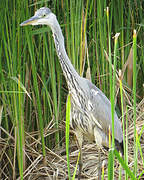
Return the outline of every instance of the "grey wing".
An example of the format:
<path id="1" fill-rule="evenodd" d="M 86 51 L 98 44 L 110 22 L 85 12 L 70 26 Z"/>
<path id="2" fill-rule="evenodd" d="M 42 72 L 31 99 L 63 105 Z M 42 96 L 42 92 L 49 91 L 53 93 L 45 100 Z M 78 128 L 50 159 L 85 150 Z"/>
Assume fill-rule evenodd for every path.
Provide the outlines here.
<path id="1" fill-rule="evenodd" d="M 106 97 L 102 91 L 95 86 L 89 81 L 88 80 L 88 84 L 90 92 L 90 101 L 92 105 L 93 109 L 92 108 L 91 112 L 93 116 L 94 121 L 96 121 L 96 125 L 98 120 L 98 124 L 100 124 L 102 130 L 108 135 L 109 130 L 109 126 L 112 133 L 112 128 L 111 111 L 111 104 L 107 97 Z M 121 123 L 115 111 L 114 118 L 114 131 L 115 139 L 119 141 L 120 142 L 122 142 L 123 138 L 122 129 L 121 127 Z"/>

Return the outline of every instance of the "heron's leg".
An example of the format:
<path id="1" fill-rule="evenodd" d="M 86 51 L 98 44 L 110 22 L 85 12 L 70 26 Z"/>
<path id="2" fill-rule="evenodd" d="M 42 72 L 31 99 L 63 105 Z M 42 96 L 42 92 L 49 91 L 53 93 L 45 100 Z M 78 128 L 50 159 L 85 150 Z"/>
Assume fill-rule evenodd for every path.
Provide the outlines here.
<path id="1" fill-rule="evenodd" d="M 102 170 L 101 169 L 102 165 L 101 158 L 101 152 L 100 152 L 103 140 L 103 134 L 99 128 L 95 127 L 94 129 L 94 133 L 95 141 L 98 147 L 98 164 L 99 162 L 98 169 L 98 180 L 101 180 L 101 174 Z"/>
<path id="2" fill-rule="evenodd" d="M 80 151 L 79 165 L 79 169 L 78 180 L 80 180 L 81 176 L 82 168 L 83 164 L 82 151 L 83 135 L 82 132 L 80 130 L 76 130 L 78 131 L 75 131 L 76 137 L 77 137 L 78 147 Z"/>
<path id="3" fill-rule="evenodd" d="M 102 168 L 101 169 L 102 165 L 101 157 L 100 148 L 101 147 L 98 147 L 98 157 L 99 155 L 98 159 L 99 157 L 98 163 L 99 161 L 98 172 L 98 180 L 101 180 Z"/>
<path id="4" fill-rule="evenodd" d="M 79 165 L 79 169 L 78 180 L 80 180 L 81 176 L 82 168 L 83 164 L 82 151 L 82 145 L 80 148 L 80 154 Z"/>

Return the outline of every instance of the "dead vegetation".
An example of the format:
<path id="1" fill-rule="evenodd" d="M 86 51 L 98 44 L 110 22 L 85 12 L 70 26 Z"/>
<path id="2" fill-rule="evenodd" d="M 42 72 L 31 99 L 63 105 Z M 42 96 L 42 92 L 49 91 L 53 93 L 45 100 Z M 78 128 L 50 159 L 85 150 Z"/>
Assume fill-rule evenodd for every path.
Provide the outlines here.
<path id="1" fill-rule="evenodd" d="M 67 169 L 67 165 L 65 147 L 65 139 L 62 140 L 62 144 L 59 148 L 55 148 L 52 150 L 46 147 L 46 156 L 44 160 L 41 150 L 41 144 L 40 139 L 36 138 L 39 132 L 34 132 L 30 134 L 25 131 L 25 139 L 26 143 L 25 145 L 25 149 L 23 149 L 25 155 L 24 160 L 24 168 L 25 166 L 24 175 L 24 179 L 32 180 L 45 179 L 67 179 L 68 175 Z M 7 134 L 7 138 L 1 138 L 0 143 L 0 160 L 1 164 L 0 169 L 0 179 L 21 179 L 18 176 L 18 170 L 16 164 L 17 164 L 15 147 L 16 141 L 16 137 L 12 136 L 12 134 L 4 131 L 5 130 L 1 127 L 1 132 Z M 83 169 L 82 173 L 83 179 L 97 179 L 98 177 L 99 157 L 97 146 L 93 143 L 89 144 L 86 140 L 83 146 Z M 128 115 L 128 165 L 131 170 L 133 170 L 134 158 L 134 134 L 133 117 L 133 113 L 132 108 L 129 108 Z M 137 132 L 140 137 L 141 134 L 140 140 L 140 144 L 142 153 L 144 156 L 144 133 L 142 130 L 144 123 L 144 98 L 137 106 L 137 115 L 136 126 Z M 75 142 L 73 134 L 70 138 L 70 161 L 71 175 L 73 175 L 77 160 L 79 151 Z M 104 168 L 104 175 L 106 180 L 107 178 L 108 155 L 108 151 L 103 148 L 100 155 L 101 159 L 101 163 L 103 164 Z M 143 170 L 143 163 L 144 165 L 143 158 L 140 154 L 140 151 L 138 151 L 138 176 Z M 45 129 L 45 137 L 52 136 L 54 132 L 52 121 L 50 126 L 49 124 Z M 114 171 L 115 175 L 115 179 L 118 179 L 119 173 L 119 168 L 120 166 L 117 160 L 115 160 L 115 169 Z M 59 128 L 64 130 L 64 126 L 62 124 Z M 124 170 L 122 170 L 123 175 L 124 177 Z"/>

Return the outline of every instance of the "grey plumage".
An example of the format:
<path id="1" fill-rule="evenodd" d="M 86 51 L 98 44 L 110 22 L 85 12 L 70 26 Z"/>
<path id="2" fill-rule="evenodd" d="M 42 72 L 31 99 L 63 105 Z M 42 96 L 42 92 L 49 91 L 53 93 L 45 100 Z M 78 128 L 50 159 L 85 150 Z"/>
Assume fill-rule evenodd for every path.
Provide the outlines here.
<path id="1" fill-rule="evenodd" d="M 103 145 L 109 147 L 108 137 L 109 127 L 112 132 L 111 109 L 111 104 L 107 97 L 104 94 L 104 93 L 88 80 L 84 78 L 79 76 L 79 75 L 74 68 L 69 59 L 66 52 L 64 42 L 64 38 L 59 24 L 57 20 L 55 15 L 53 14 L 49 8 L 43 7 L 38 10 L 33 17 L 28 20 L 23 22 L 20 26 L 30 25 L 28 24 L 35 25 L 44 24 L 49 26 L 53 32 L 53 36 L 57 53 L 62 70 L 67 82 L 68 87 L 71 98 L 71 117 L 70 124 L 74 131 L 77 137 L 79 146 L 81 151 L 83 139 L 83 136 L 86 136 L 92 140 L 95 140 L 96 144 L 100 146 Z M 123 139 L 123 135 L 120 121 L 117 116 L 115 111 L 114 118 L 114 133 L 117 144 L 122 144 Z M 82 162 L 82 156 L 81 158 L 81 164 Z M 80 172 L 82 167 L 80 166 Z"/>

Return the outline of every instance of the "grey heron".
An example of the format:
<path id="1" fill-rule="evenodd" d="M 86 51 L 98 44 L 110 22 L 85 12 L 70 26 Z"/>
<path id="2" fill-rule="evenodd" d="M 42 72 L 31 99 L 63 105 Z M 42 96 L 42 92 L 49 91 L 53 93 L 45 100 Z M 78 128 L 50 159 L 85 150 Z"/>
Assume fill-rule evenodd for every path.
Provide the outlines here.
<path id="1" fill-rule="evenodd" d="M 109 128 L 111 133 L 112 133 L 111 107 L 110 102 L 103 92 L 88 80 L 80 76 L 75 69 L 72 64 L 66 52 L 64 42 L 64 38 L 60 26 L 54 13 L 52 13 L 50 9 L 44 6 L 35 12 L 34 16 L 20 24 L 21 26 L 32 25 L 47 25 L 51 28 L 53 35 L 56 50 L 62 70 L 66 80 L 71 100 L 71 113 L 70 126 L 74 131 L 77 138 L 78 144 L 80 149 L 79 172 L 79 179 L 80 179 L 82 167 L 82 149 L 83 137 L 86 136 L 91 140 L 94 140 L 99 147 L 104 146 L 109 147 Z M 118 150 L 123 151 L 123 134 L 120 121 L 115 111 L 114 116 L 114 132 L 115 140 Z"/>

